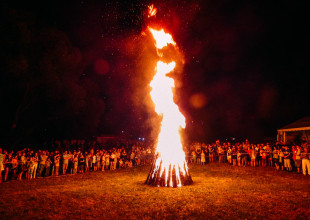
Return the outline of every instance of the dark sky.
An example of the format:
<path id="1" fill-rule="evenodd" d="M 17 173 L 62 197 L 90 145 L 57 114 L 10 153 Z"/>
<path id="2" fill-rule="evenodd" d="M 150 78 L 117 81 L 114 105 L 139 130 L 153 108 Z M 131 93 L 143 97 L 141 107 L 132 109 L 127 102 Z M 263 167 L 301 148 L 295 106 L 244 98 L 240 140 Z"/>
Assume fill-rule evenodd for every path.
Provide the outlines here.
<path id="1" fill-rule="evenodd" d="M 235 1 L 231 0 L 217 1 L 206 0 L 156 1 L 81 0 L 55 1 L 11 1 L 3 0 L 1 4 L 1 32 L 6 34 L 0 42 L 3 49 L 1 55 L 5 63 L 2 71 L 7 74 L 2 80 L 2 86 L 12 83 L 12 87 L 2 88 L 1 101 L 8 104 L 3 104 L 1 116 L 5 122 L 2 129 L 6 131 L 18 128 L 18 120 L 23 131 L 28 126 L 31 131 L 27 134 L 46 138 L 78 135 L 121 134 L 150 137 L 154 136 L 154 113 L 149 105 L 148 86 L 156 58 L 150 36 L 141 34 L 149 24 L 159 27 L 163 27 L 172 34 L 184 56 L 185 63 L 182 71 L 178 75 L 177 101 L 187 121 L 186 136 L 189 140 L 213 140 L 226 137 L 248 138 L 252 140 L 261 140 L 266 137 L 276 137 L 276 129 L 309 114 L 308 81 L 309 68 L 306 53 L 309 49 L 309 18 L 305 1 Z M 15 117 L 27 87 L 22 83 L 31 81 L 36 76 L 30 75 L 26 80 L 12 64 L 21 57 L 28 74 L 35 72 L 42 63 L 50 63 L 38 71 L 44 72 L 44 83 L 35 84 L 32 89 L 43 97 L 45 103 L 39 102 L 23 116 Z M 40 111 L 41 106 L 47 109 L 41 117 L 51 119 L 30 129 L 30 123 L 19 118 L 36 121 Z M 58 71 L 60 80 L 65 88 L 70 88 L 70 92 L 57 93 L 59 87 L 53 85 L 53 71 Z M 147 19 L 147 8 L 152 2 L 158 10 L 156 18 Z M 55 61 L 60 67 L 54 68 L 52 60 L 64 57 L 60 64 Z M 62 103 L 81 98 L 81 101 L 73 102 L 71 108 Z M 63 100 L 56 97 L 67 93 L 72 94 Z M 46 61 L 41 54 L 52 54 Z M 60 106 L 58 111 L 48 112 L 52 105 L 56 110 Z M 16 87 L 16 94 L 7 92 Z M 10 78 L 11 71 L 15 73 L 14 78 Z M 70 118 L 67 123 L 62 118 Z M 16 101 L 10 104 L 11 98 Z"/>

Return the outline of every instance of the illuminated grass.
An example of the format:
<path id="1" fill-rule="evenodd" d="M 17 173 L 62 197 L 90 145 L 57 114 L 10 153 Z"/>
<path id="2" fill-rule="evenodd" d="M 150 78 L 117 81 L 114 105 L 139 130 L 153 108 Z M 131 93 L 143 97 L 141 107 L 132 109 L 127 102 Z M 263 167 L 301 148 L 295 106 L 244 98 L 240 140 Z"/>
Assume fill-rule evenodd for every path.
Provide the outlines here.
<path id="1" fill-rule="evenodd" d="M 269 168 L 234 167 L 224 164 L 213 163 L 203 167 L 196 165 L 189 166 L 194 183 L 193 185 L 179 188 L 164 188 L 152 187 L 144 184 L 150 167 L 140 167 L 115 171 L 93 172 L 80 175 L 44 178 L 29 181 L 25 180 L 20 182 L 14 181 L 0 184 L 0 211 L 1 217 L 6 219 L 35 218 L 65 218 L 69 219 L 106 218 L 136 219 L 141 217 L 145 219 L 180 218 L 190 218 L 194 219 L 217 218 L 225 219 L 240 218 L 244 219 L 267 218 L 277 219 L 282 218 L 295 218 L 304 219 L 310 217 L 310 177 L 281 171 Z"/>

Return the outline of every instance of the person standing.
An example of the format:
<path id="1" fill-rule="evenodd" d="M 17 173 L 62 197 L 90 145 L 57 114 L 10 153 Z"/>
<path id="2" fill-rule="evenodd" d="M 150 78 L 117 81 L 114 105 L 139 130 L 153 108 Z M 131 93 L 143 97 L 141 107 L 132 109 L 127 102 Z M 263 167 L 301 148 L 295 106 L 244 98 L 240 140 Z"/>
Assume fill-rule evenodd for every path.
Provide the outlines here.
<path id="1" fill-rule="evenodd" d="M 27 171 L 26 162 L 26 155 L 24 151 L 21 151 L 23 152 L 19 154 L 19 160 L 18 173 L 19 171 L 18 178 L 16 179 L 21 180 L 24 172 Z"/>
<path id="2" fill-rule="evenodd" d="M 56 150 L 54 157 L 54 175 L 57 176 L 59 175 L 60 158 L 59 152 L 57 151 Z"/>
<path id="3" fill-rule="evenodd" d="M 79 168 L 79 172 L 82 173 L 84 172 L 85 162 L 85 158 L 82 152 L 79 154 L 79 160 L 78 162 L 79 166 L 78 164 Z"/>
<path id="4" fill-rule="evenodd" d="M 62 173 L 63 175 L 66 174 L 68 168 L 69 160 L 69 154 L 68 156 L 67 151 L 65 151 L 63 155 L 63 165 L 62 169 L 63 167 L 62 171 L 64 171 Z"/>
<path id="5" fill-rule="evenodd" d="M 308 152 L 308 148 L 306 147 L 304 147 L 304 151 L 301 153 L 302 165 L 302 169 L 303 175 L 307 175 L 307 171 L 309 176 L 310 174 L 310 156 Z"/>
<path id="6" fill-rule="evenodd" d="M 0 184 L 2 181 L 2 173 L 5 169 L 4 168 L 5 154 L 2 153 L 2 148 L 0 148 Z"/>
<path id="7" fill-rule="evenodd" d="M 274 149 L 272 153 L 273 153 L 273 163 L 278 171 L 279 169 L 279 152 L 275 146 Z"/>
<path id="8" fill-rule="evenodd" d="M 297 145 L 296 148 L 296 154 L 295 167 L 297 168 L 297 172 L 300 173 L 301 171 L 300 172 L 301 164 L 301 150 L 299 145 Z"/>
<path id="9" fill-rule="evenodd" d="M 35 153 L 34 157 L 33 158 L 34 165 L 33 172 L 31 175 L 32 175 L 32 178 L 36 178 L 37 176 L 38 163 L 39 161 L 38 153 Z"/>
<path id="10" fill-rule="evenodd" d="M 4 182 L 6 182 L 8 177 L 9 172 L 12 171 L 12 154 L 14 153 L 8 153 L 10 154 L 6 154 L 4 162 L 5 167 L 5 171 Z M 5 152 L 4 153 L 5 155 Z"/>
<path id="11" fill-rule="evenodd" d="M 51 161 L 50 157 L 47 155 L 47 158 L 45 164 L 45 177 L 48 177 L 50 173 Z"/>
<path id="12" fill-rule="evenodd" d="M 73 173 L 71 174 L 77 174 L 78 166 L 78 154 L 75 154 L 73 157 Z"/>
<path id="13" fill-rule="evenodd" d="M 284 153 L 284 167 L 285 167 L 287 171 L 291 171 L 292 169 L 290 158 L 291 158 L 291 154 L 288 147 L 286 146 L 283 148 L 285 149 L 283 153 Z"/>
<path id="14" fill-rule="evenodd" d="M 203 149 L 201 152 L 201 165 L 204 165 L 206 161 L 206 159 L 205 154 Z"/>
<path id="15" fill-rule="evenodd" d="M 38 173 L 38 177 L 42 177 L 42 174 L 46 165 L 46 161 L 48 157 L 49 156 L 47 156 L 45 151 L 42 151 L 41 155 L 40 156 L 40 160 Z"/>

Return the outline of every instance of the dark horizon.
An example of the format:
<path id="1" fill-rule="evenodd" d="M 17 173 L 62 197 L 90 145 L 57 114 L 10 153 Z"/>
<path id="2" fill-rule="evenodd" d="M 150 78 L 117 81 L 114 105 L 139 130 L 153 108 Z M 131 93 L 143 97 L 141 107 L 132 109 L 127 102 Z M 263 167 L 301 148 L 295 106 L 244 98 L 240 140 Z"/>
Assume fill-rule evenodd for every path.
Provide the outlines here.
<path id="1" fill-rule="evenodd" d="M 255 1 L 251 2 L 226 0 L 221 2 L 195 0 L 185 1 L 149 1 L 137 0 L 129 2 L 123 1 L 60 1 L 42 2 L 30 1 L 24 2 L 3 0 L 1 6 L 1 71 L 1 145 L 10 145 L 43 142 L 44 140 L 70 138 L 78 139 L 106 134 L 125 135 L 131 138 L 143 137 L 150 139 L 156 138 L 155 114 L 149 104 L 148 93 L 148 84 L 152 77 L 155 62 L 154 49 L 148 35 L 141 34 L 149 24 L 164 28 L 172 34 L 184 56 L 185 62 L 183 70 L 178 75 L 177 101 L 181 111 L 186 117 L 185 139 L 189 141 L 211 141 L 233 137 L 241 139 L 260 140 L 269 137 L 276 137 L 276 130 L 294 121 L 309 115 L 307 91 L 309 86 L 306 77 L 310 70 L 306 60 L 306 52 L 309 47 L 307 29 L 308 21 L 305 2 L 277 1 L 269 2 Z M 147 19 L 147 7 L 153 3 L 158 10 L 157 18 Z"/>

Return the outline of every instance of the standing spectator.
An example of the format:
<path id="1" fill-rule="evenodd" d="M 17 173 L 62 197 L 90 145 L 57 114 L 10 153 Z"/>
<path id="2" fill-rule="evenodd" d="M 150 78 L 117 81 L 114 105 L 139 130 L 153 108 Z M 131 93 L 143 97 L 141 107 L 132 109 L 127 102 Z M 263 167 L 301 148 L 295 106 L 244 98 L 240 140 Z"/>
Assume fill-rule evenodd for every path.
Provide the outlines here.
<path id="1" fill-rule="evenodd" d="M 105 156 L 105 169 L 108 170 L 110 165 L 110 156 L 108 152 L 109 151 L 106 151 Z"/>
<path id="2" fill-rule="evenodd" d="M 55 151 L 54 160 L 54 175 L 57 176 L 59 175 L 60 159 L 61 157 L 58 151 Z"/>
<path id="3" fill-rule="evenodd" d="M 306 147 L 304 147 L 304 151 L 301 153 L 302 165 L 302 169 L 303 175 L 307 175 L 307 171 L 309 176 L 310 174 L 310 160 L 309 162 L 310 157 L 308 152 L 308 148 Z"/>
<path id="4" fill-rule="evenodd" d="M 49 156 L 47 156 L 45 151 L 42 151 L 41 155 L 40 156 L 39 168 L 38 173 L 38 177 L 42 177 L 42 174 L 46 165 L 46 161 L 48 157 Z"/>
<path id="5" fill-rule="evenodd" d="M 201 165 L 204 165 L 206 161 L 204 150 L 202 150 L 201 155 Z"/>
<path id="6" fill-rule="evenodd" d="M 264 150 L 262 146 L 260 146 L 259 154 L 258 158 L 259 162 L 259 166 L 262 166 L 263 164 L 263 154 Z"/>
<path id="7" fill-rule="evenodd" d="M 8 181 L 7 180 L 8 175 L 9 173 L 12 169 L 12 154 L 14 153 L 10 153 L 6 155 L 4 165 L 5 163 L 5 171 L 4 182 Z"/>
<path id="8" fill-rule="evenodd" d="M 275 146 L 274 149 L 272 153 L 273 155 L 273 163 L 278 171 L 279 169 L 279 152 Z"/>
<path id="9" fill-rule="evenodd" d="M 32 173 L 33 175 L 34 165 L 35 167 L 34 155 L 31 155 L 29 158 L 28 164 L 29 163 L 28 169 L 28 173 L 27 178 L 28 180 L 33 178 L 33 177 Z"/>
<path id="10" fill-rule="evenodd" d="M 300 173 L 301 171 L 300 172 L 301 162 L 301 150 L 299 145 L 296 146 L 296 151 L 295 156 L 296 154 L 295 167 L 297 168 L 297 172 Z"/>
<path id="11" fill-rule="evenodd" d="M 38 165 L 39 160 L 38 153 L 35 153 L 33 160 L 34 164 L 33 173 L 32 172 L 32 177 L 35 178 L 37 177 L 37 173 Z"/>
<path id="12" fill-rule="evenodd" d="M 232 159 L 231 156 L 232 158 L 231 152 L 232 154 L 232 151 L 231 147 L 228 147 L 227 154 L 227 159 L 229 164 L 232 164 Z"/>
<path id="13" fill-rule="evenodd" d="M 62 172 L 63 175 L 66 174 L 68 168 L 69 160 L 69 154 L 68 156 L 67 151 L 65 151 L 63 155 L 63 165 L 62 169 L 63 167 Z"/>
<path id="14" fill-rule="evenodd" d="M 266 150 L 267 156 L 267 164 L 265 165 L 272 167 L 273 165 L 273 160 L 272 160 L 273 158 L 272 149 L 269 144 L 270 143 L 266 143 L 265 152 Z"/>
<path id="15" fill-rule="evenodd" d="M 232 158 L 233 166 L 236 166 L 237 164 L 237 152 L 235 146 L 233 146 L 232 151 Z"/>
<path id="16" fill-rule="evenodd" d="M 193 150 L 191 154 L 191 155 L 192 161 L 191 159 L 192 163 L 196 163 L 196 152 Z"/>
<path id="17" fill-rule="evenodd" d="M 292 149 L 292 161 L 293 159 L 292 163 L 293 161 L 293 167 L 294 165 L 296 169 L 296 158 L 297 150 L 295 146 L 293 144 Z"/>
<path id="18" fill-rule="evenodd" d="M 79 158 L 78 165 L 79 163 L 79 172 L 82 173 L 84 172 L 85 160 L 83 153 L 80 153 Z"/>
<path id="19" fill-rule="evenodd" d="M 267 156 L 267 151 L 262 149 L 262 166 L 265 166 L 263 167 L 267 166 L 267 161 L 268 157 L 267 159 L 268 154 Z"/>
<path id="20" fill-rule="evenodd" d="M 251 154 L 251 166 L 255 167 L 256 166 L 255 161 L 256 161 L 256 157 L 257 151 L 256 153 L 255 147 L 256 146 L 252 145 Z"/>
<path id="21" fill-rule="evenodd" d="M 5 154 L 2 153 L 2 148 L 0 148 L 0 184 L 2 181 L 2 173 L 5 169 L 4 168 Z"/>
<path id="22" fill-rule="evenodd" d="M 284 167 L 285 167 L 287 171 L 291 171 L 292 169 L 290 158 L 291 158 L 291 154 L 288 147 L 286 146 L 284 146 L 284 150 L 285 149 L 283 153 L 284 153 Z"/>
<path id="23" fill-rule="evenodd" d="M 116 160 L 117 159 L 116 163 L 118 163 L 120 161 L 121 155 L 121 149 L 116 150 L 116 154 L 115 152 L 116 156 Z M 142 150 L 141 152 L 141 159 L 142 157 Z M 116 165 L 115 166 L 116 168 Z"/>
<path id="24" fill-rule="evenodd" d="M 73 174 L 74 163 L 73 165 L 74 154 L 71 153 L 71 151 L 68 151 L 69 158 L 68 165 L 68 169 L 71 175 L 72 174 Z"/>
<path id="25" fill-rule="evenodd" d="M 114 160 L 117 160 L 115 152 L 113 151 L 110 158 L 111 158 L 110 165 L 110 170 L 114 170 L 116 167 L 116 163 L 115 165 L 116 161 Z"/>
<path id="26" fill-rule="evenodd" d="M 20 157 L 19 155 L 19 163 L 18 170 L 19 174 L 18 172 L 18 178 L 16 179 L 21 180 L 23 173 L 27 170 L 26 163 L 26 158 L 25 154 L 26 155 L 24 151 L 21 152 L 23 153 L 19 153 Z"/>
<path id="27" fill-rule="evenodd" d="M 96 160 L 97 158 L 95 154 L 93 154 L 91 158 L 92 159 L 92 163 L 93 171 L 97 171 Z"/>
<path id="28" fill-rule="evenodd" d="M 133 165 L 134 165 L 135 161 L 135 154 L 133 149 L 130 155 L 130 159 Z"/>
<path id="29" fill-rule="evenodd" d="M 120 159 L 119 162 L 119 168 L 124 168 L 124 163 L 123 159 Z"/>
<path id="30" fill-rule="evenodd" d="M 224 150 L 222 146 L 220 145 L 218 145 L 218 149 L 219 159 L 219 163 L 224 163 L 224 157 L 223 159 L 224 154 Z"/>
<path id="31" fill-rule="evenodd" d="M 279 168 L 283 170 L 284 170 L 284 153 L 282 148 L 280 148 L 279 153 Z"/>
<path id="32" fill-rule="evenodd" d="M 212 162 L 214 161 L 215 151 L 214 153 L 214 149 L 210 144 L 209 146 L 209 161 Z"/>
<path id="33" fill-rule="evenodd" d="M 137 150 L 135 159 L 136 163 L 136 165 L 138 165 L 139 166 L 141 162 L 141 155 L 140 150 Z"/>
<path id="34" fill-rule="evenodd" d="M 240 147 L 237 152 L 237 160 L 238 166 L 241 166 L 241 163 L 242 151 Z"/>
<path id="35" fill-rule="evenodd" d="M 101 157 L 101 171 L 104 171 L 105 167 L 105 152 L 102 152 Z"/>
<path id="36" fill-rule="evenodd" d="M 85 152 L 85 172 L 89 171 L 89 156 L 87 152 Z"/>
<path id="37" fill-rule="evenodd" d="M 199 164 L 201 164 L 201 146 L 198 142 L 195 149 L 196 155 L 196 162 Z"/>
<path id="38" fill-rule="evenodd" d="M 15 179 L 17 174 L 18 168 L 18 155 L 14 155 L 16 156 L 13 156 L 12 161 L 12 168 L 13 174 L 12 179 Z"/>
<path id="39" fill-rule="evenodd" d="M 97 170 L 100 170 L 101 166 L 100 168 L 101 164 L 101 160 L 100 162 L 101 157 L 100 154 L 102 154 L 98 151 L 97 150 L 96 157 L 96 164 Z"/>
<path id="40" fill-rule="evenodd" d="M 73 174 L 77 174 L 78 166 L 78 154 L 75 154 L 73 160 Z"/>
<path id="41" fill-rule="evenodd" d="M 47 158 L 45 164 L 45 177 L 48 177 L 50 174 L 51 160 L 51 159 L 47 154 Z"/>

